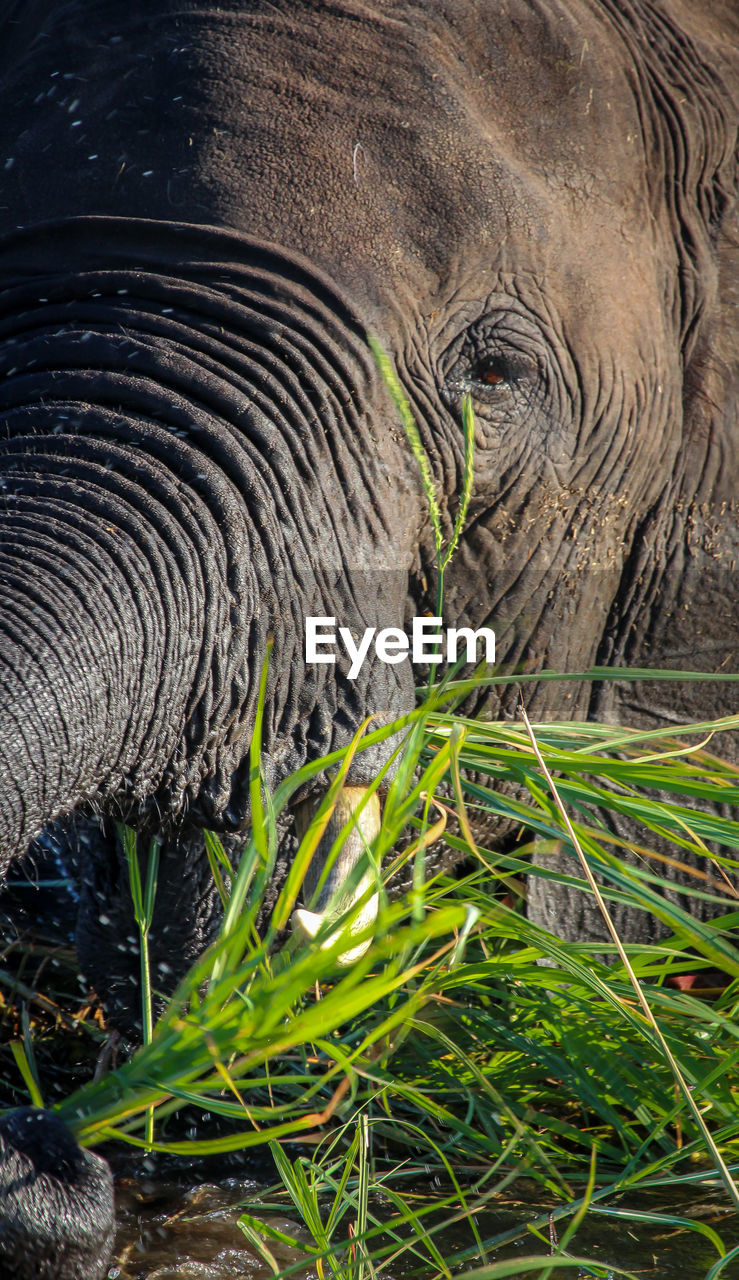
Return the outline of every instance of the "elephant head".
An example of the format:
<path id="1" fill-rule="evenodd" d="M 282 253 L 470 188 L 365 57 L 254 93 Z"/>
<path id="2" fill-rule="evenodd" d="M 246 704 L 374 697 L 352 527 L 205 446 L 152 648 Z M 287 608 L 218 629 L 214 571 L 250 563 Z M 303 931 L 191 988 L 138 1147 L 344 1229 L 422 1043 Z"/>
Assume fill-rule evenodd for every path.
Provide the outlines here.
<path id="1" fill-rule="evenodd" d="M 310 664 L 303 657 L 305 618 L 332 617 L 351 632 L 408 625 L 432 600 L 434 561 L 428 513 L 415 463 L 366 344 L 371 333 L 392 356 L 415 413 L 449 529 L 463 475 L 462 399 L 471 397 L 475 414 L 475 479 L 467 528 L 445 584 L 448 622 L 494 627 L 503 664 L 576 670 L 620 658 L 718 669 L 736 649 L 736 436 L 730 382 L 735 371 L 728 271 L 734 184 L 729 14 L 708 0 L 469 0 L 455 5 L 267 0 L 219 5 L 12 2 L 4 6 L 0 394 L 0 855 L 6 863 L 50 820 L 80 805 L 174 832 L 179 822 L 236 830 L 249 823 L 248 756 L 263 649 L 273 639 L 263 749 L 268 786 L 308 760 L 347 743 L 367 714 L 388 720 L 412 707 L 414 679 L 409 663 Z M 646 685 L 628 697 L 542 683 L 530 697 L 536 717 L 631 714 L 642 722 L 674 715 Z M 348 781 L 363 788 L 386 758 L 379 750 L 356 755 Z M 727 707 L 722 687 L 706 684 L 690 695 L 700 716 Z M 474 710 L 507 715 L 506 698 L 480 697 Z"/>

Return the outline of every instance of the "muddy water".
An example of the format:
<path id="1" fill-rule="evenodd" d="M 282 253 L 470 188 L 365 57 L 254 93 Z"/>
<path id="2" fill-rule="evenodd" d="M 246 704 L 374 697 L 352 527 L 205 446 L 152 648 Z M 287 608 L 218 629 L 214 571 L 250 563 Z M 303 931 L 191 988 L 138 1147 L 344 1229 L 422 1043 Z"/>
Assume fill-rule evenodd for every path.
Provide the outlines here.
<path id="1" fill-rule="evenodd" d="M 244 1207 L 258 1195 L 258 1186 L 250 1180 L 230 1178 L 219 1182 L 189 1187 L 173 1182 L 153 1183 L 126 1179 L 117 1192 L 118 1228 L 115 1262 L 108 1273 L 111 1280 L 223 1280 L 247 1275 L 254 1280 L 267 1280 L 275 1274 L 255 1253 L 238 1227 L 237 1220 Z M 270 1249 L 280 1267 L 306 1260 L 306 1254 L 270 1240 Z M 295 1223 L 272 1214 L 264 1216 L 264 1221 L 293 1237 L 308 1237 Z M 316 1277 L 315 1266 L 309 1262 L 295 1274 L 299 1278 Z"/>
<path id="2" fill-rule="evenodd" d="M 255 1253 L 236 1224 L 243 1209 L 258 1218 L 263 1185 L 244 1177 L 225 1178 L 194 1185 L 158 1178 L 156 1182 L 129 1177 L 119 1180 L 118 1199 L 119 1231 L 111 1280 L 231 1280 L 234 1276 L 266 1280 L 274 1273 Z M 719 1256 L 713 1244 L 702 1235 L 667 1221 L 646 1223 L 635 1217 L 625 1221 L 590 1211 L 569 1250 L 577 1256 L 629 1270 L 648 1280 L 702 1280 Z M 507 1234 L 519 1236 L 491 1249 L 484 1261 L 488 1262 L 540 1253 L 544 1265 L 549 1247 L 525 1230 L 525 1225 L 548 1211 L 532 1189 L 531 1198 L 506 1197 L 475 1219 L 483 1242 Z M 632 1212 L 692 1218 L 719 1233 L 728 1249 L 739 1244 L 739 1218 L 720 1196 L 701 1196 L 698 1189 L 666 1198 L 665 1193 L 648 1192 L 625 1201 Z M 452 1270 L 463 1271 L 483 1262 L 465 1225 L 440 1234 L 436 1239 L 443 1256 L 450 1261 L 456 1253 L 467 1255 Z M 269 1247 L 280 1267 L 301 1263 L 292 1274 L 296 1280 L 316 1280 L 316 1265 L 306 1253 L 270 1240 Z M 385 1280 L 434 1274 L 430 1265 L 424 1271 L 410 1256 L 381 1272 Z M 292 1237 L 309 1243 L 309 1235 L 296 1219 L 271 1213 L 261 1219 Z M 574 1268 L 556 1272 L 568 1280 L 586 1280 L 591 1270 Z M 545 1240 L 556 1237 L 557 1226 L 545 1222 L 539 1227 Z M 739 1262 L 732 1263 L 722 1275 L 728 1280 L 739 1275 Z"/>

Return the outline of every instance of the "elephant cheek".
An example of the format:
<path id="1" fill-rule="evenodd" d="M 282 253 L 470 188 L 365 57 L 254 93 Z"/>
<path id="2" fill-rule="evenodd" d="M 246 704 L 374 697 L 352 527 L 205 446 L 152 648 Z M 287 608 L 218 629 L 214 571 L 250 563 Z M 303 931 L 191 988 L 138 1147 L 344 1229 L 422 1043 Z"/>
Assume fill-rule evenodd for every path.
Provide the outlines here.
<path id="1" fill-rule="evenodd" d="M 294 933 L 305 942 L 312 942 L 322 930 L 321 948 L 332 947 L 340 935 L 349 939 L 367 930 L 377 918 L 379 898 L 373 887 L 377 882 L 367 852 L 381 825 L 380 803 L 376 791 L 368 796 L 366 787 L 344 787 L 314 853 L 302 886 L 303 899 L 307 903 L 316 898 L 310 909 L 300 908 L 294 911 L 291 922 Z M 305 834 L 317 807 L 313 799 L 309 798 L 296 807 L 295 824 L 299 839 Z M 365 953 L 371 941 L 366 939 L 338 955 L 338 967 L 348 967 Z M 330 866 L 325 880 L 319 891 L 319 881 L 329 859 L 334 843 L 347 822 L 352 822 L 351 829 Z M 331 923 L 352 912 L 339 933 L 330 929 Z M 358 870 L 363 863 L 367 869 L 360 874 Z"/>

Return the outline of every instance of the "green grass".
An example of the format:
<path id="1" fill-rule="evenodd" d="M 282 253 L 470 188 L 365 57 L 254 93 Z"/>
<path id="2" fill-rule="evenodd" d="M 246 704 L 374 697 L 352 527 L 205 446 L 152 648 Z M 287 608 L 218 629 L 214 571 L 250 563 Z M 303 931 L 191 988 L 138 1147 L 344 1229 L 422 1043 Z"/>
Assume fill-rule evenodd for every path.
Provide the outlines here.
<path id="1" fill-rule="evenodd" d="M 382 869 L 382 907 L 370 952 L 345 973 L 334 966 L 347 941 L 335 936 L 329 947 L 274 944 L 290 913 L 314 837 L 307 833 L 263 939 L 253 928 L 276 853 L 275 818 L 316 763 L 267 798 L 255 774 L 258 819 L 233 877 L 214 837 L 208 841 L 227 906 L 222 936 L 189 975 L 142 1047 L 124 1064 L 55 1107 L 85 1145 L 120 1142 L 190 1155 L 269 1145 L 292 1212 L 308 1230 L 319 1271 L 349 1280 L 395 1272 L 401 1258 L 440 1278 L 496 1255 L 503 1242 L 482 1236 L 474 1220 L 519 1180 L 536 1184 L 564 1230 L 586 1204 L 591 1217 L 640 1187 L 669 1186 L 699 1173 L 733 1196 L 729 1166 L 739 1161 L 739 955 L 735 943 L 739 903 L 722 881 L 719 868 L 736 869 L 739 821 L 690 807 L 697 801 L 737 805 L 739 773 L 700 746 L 707 726 L 693 726 L 670 738 L 589 724 L 535 726 L 536 741 L 571 816 L 573 830 L 608 902 L 632 902 L 658 914 L 671 931 L 662 943 L 628 947 L 628 958 L 674 1063 L 640 1008 L 624 963 L 599 961 L 608 944 L 565 943 L 525 919 L 520 893 L 535 839 L 545 847 L 573 848 L 523 725 L 468 723 L 431 700 L 406 720 L 406 746 L 385 800 L 383 825 L 371 857 Z M 672 833 L 678 860 L 711 842 L 719 849 L 687 892 L 710 900 L 717 917 L 706 925 L 657 896 L 660 862 L 647 855 L 652 834 Z M 221 1116 L 233 1126 L 224 1136 L 178 1142 L 164 1139 L 168 1118 L 186 1105 Z M 642 863 L 626 866 L 601 817 L 607 807 L 638 815 L 644 830 Z M 478 846 L 471 831 L 486 814 L 514 817 L 521 830 L 519 846 L 506 853 Z M 709 1001 L 667 985 L 671 974 L 716 967 L 734 979 Z M 425 849 L 439 838 L 468 862 L 464 877 L 426 876 Z M 449 1220 L 468 1225 L 470 1245 L 455 1258 L 435 1241 Z M 271 1228 L 249 1207 L 242 1228 L 268 1260 Z M 338 780 L 350 755 L 397 724 L 358 740 L 333 762 Z M 520 1257 L 514 1273 L 498 1258 L 484 1275 L 528 1274 Z M 567 881 L 590 891 L 574 851 Z M 391 884 L 402 871 L 412 888 L 396 901 Z M 532 1274 L 547 1275 L 541 1244 L 533 1251 Z M 713 725 L 714 745 L 735 720 Z M 674 1064 L 689 1087 L 690 1100 L 680 1094 Z M 712 1233 L 716 1260 L 726 1246 Z M 573 1257 L 565 1234 L 561 1258 Z M 683 1230 L 709 1231 L 696 1221 Z M 515 797 L 500 787 L 516 783 Z"/>

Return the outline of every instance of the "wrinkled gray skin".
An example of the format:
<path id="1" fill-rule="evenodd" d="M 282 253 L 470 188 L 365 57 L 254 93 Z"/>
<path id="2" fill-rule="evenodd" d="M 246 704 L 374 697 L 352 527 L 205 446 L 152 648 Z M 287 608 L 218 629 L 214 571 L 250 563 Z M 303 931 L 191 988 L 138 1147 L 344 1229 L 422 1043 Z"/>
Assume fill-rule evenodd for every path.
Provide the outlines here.
<path id="1" fill-rule="evenodd" d="M 730 9 L 719 0 L 496 0 L 418 4 L 268 0 L 207 6 L 193 0 L 93 3 L 29 0 L 0 5 L 3 113 L 0 152 L 0 416 L 0 847 L 4 864 L 55 817 L 81 807 L 167 834 L 168 937 L 156 963 L 196 953 L 210 935 L 213 914 L 200 842 L 176 827 L 236 830 L 248 822 L 248 753 L 262 653 L 273 635 L 265 747 L 268 783 L 348 740 L 364 716 L 395 717 L 413 705 L 411 666 L 375 664 L 350 683 L 345 665 L 306 668 L 302 655 L 303 616 L 323 613 L 355 627 L 404 624 L 432 601 L 432 543 L 418 473 L 364 342 L 370 330 L 393 355 L 417 416 L 450 527 L 462 476 L 461 397 L 471 394 L 476 414 L 476 468 L 471 520 L 446 582 L 447 622 L 494 625 L 504 663 L 577 671 L 605 661 L 731 670 L 737 656 L 737 427 L 729 254 L 736 242 Z M 594 716 L 650 726 L 736 709 L 731 685 L 544 685 L 526 695 L 533 719 Z M 60 1253 L 50 1273 L 27 1213 L 35 1174 L 8 1192 L 13 1151 L 0 1168 L 0 1254 L 20 1222 L 29 1240 L 14 1276 L 102 1276 L 111 1216 L 102 1196 L 59 1197 L 52 1216 Z M 114 842 L 109 837 L 86 855 L 79 946 L 87 972 L 104 992 L 119 980 L 100 918 L 127 911 Z M 589 905 L 538 884 L 529 911 L 566 935 L 600 936 Z M 72 1222 L 83 1214 L 97 1242 L 78 1266 Z M 356 757 L 351 781 L 366 783 L 383 758 L 379 751 Z M 627 938 L 650 936 L 655 922 L 635 916 L 619 919 Z M 477 705 L 494 716 L 514 713 L 513 693 Z M 77 1186 L 70 1166 L 61 1165 L 60 1188 Z M 23 1155 L 22 1125 L 5 1137 Z"/>

